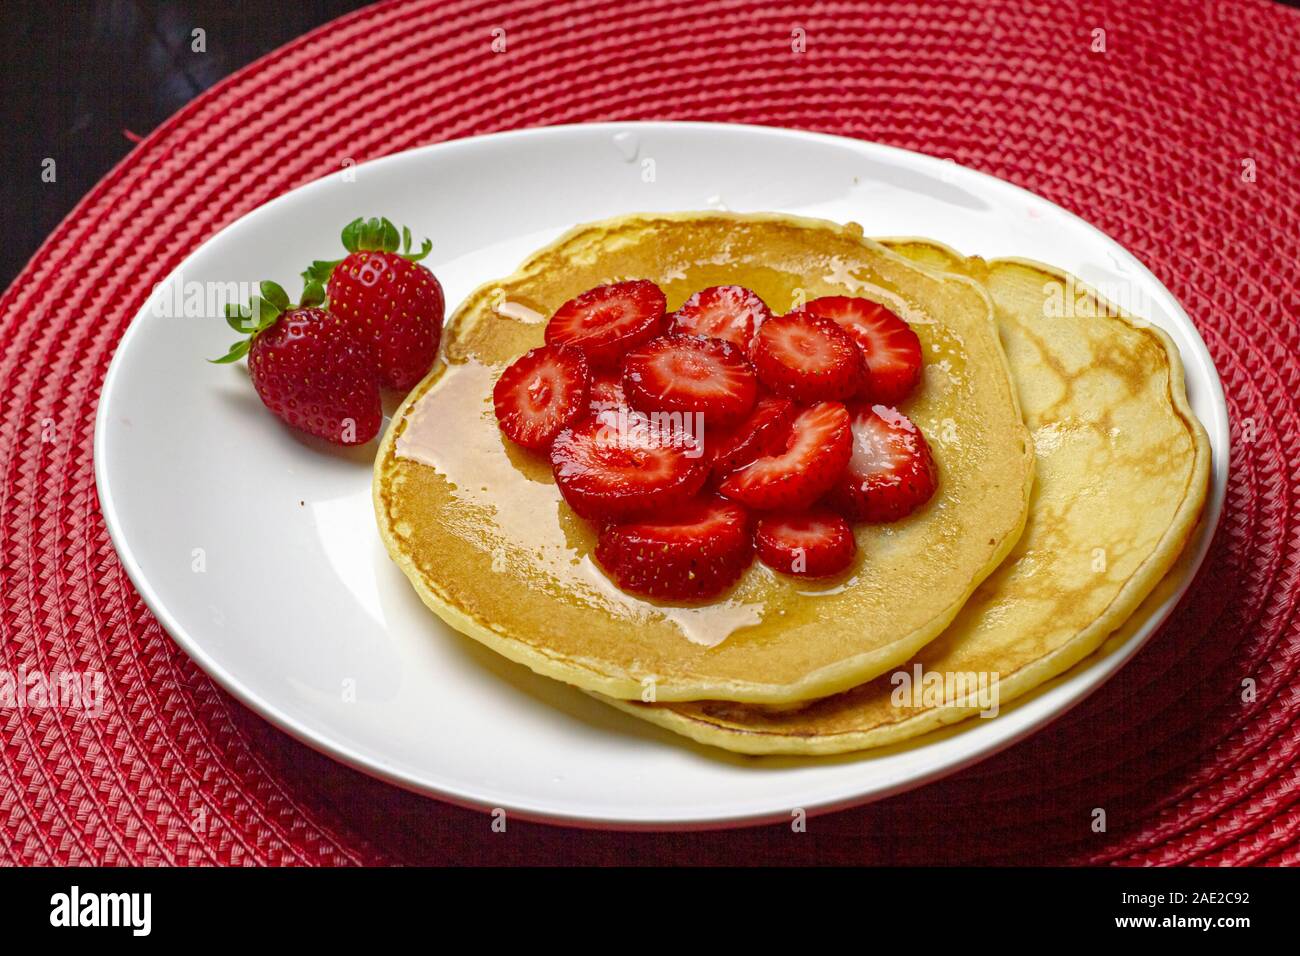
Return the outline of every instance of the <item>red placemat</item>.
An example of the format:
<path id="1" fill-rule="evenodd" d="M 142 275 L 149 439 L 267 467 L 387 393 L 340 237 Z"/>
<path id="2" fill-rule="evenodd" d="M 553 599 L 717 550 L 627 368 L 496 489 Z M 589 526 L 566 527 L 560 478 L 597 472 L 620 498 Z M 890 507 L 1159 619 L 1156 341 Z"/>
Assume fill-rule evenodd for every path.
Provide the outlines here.
<path id="1" fill-rule="evenodd" d="M 456 2 L 381 4 L 327 25 L 259 61 L 196 100 L 147 138 L 68 216 L 1 300 L 5 333 L 0 362 L 0 671 L 73 669 L 104 674 L 106 703 L 99 718 L 54 709 L 0 709 L 0 859 L 13 863 L 754 862 L 959 862 L 1286 863 L 1300 859 L 1300 697 L 1297 693 L 1300 465 L 1300 301 L 1292 273 L 1300 255 L 1300 12 L 1267 2 L 1017 2 L 768 4 L 742 0 Z M 94 490 L 91 450 L 96 397 L 115 344 L 153 286 L 216 230 L 278 194 L 356 161 L 451 138 L 526 126 L 613 119 L 686 119 L 758 123 L 844 134 L 944 156 L 1027 187 L 1086 217 L 1143 259 L 1188 308 L 1223 376 L 1233 422 L 1232 478 L 1219 535 L 1195 587 L 1162 632 L 1108 685 L 1054 726 L 977 767 L 908 795 L 812 821 L 805 835 L 780 826 L 720 834 L 600 834 L 518 823 L 493 834 L 486 817 L 397 790 L 337 765 L 281 734 L 219 690 L 172 643 L 129 584 L 107 537 Z M 1092 832 L 1094 807 L 1106 808 L 1108 832 Z M 1245 678 L 1258 688 L 1253 703 L 1241 699 Z M 507 52 L 491 49 L 503 29 Z"/>

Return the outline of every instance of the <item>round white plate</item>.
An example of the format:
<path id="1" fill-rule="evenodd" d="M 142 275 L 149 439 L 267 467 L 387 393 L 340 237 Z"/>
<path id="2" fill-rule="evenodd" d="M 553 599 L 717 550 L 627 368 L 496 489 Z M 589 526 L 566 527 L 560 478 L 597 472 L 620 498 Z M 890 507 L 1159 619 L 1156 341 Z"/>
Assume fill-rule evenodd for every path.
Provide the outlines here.
<path id="1" fill-rule="evenodd" d="M 914 787 L 1006 747 L 1078 702 L 1130 657 L 1172 607 L 1202 559 L 1223 506 L 1229 429 L 1221 387 L 1208 352 L 1178 302 L 1132 255 L 1084 221 L 1017 187 L 942 160 L 866 142 L 771 128 L 702 124 L 622 123 L 527 130 L 435 145 L 352 168 L 282 196 L 225 229 L 185 260 L 161 297 L 138 314 L 116 352 L 100 400 L 95 443 L 96 477 L 106 523 L 130 577 L 162 624 L 193 659 L 238 699 L 306 743 L 381 778 L 446 800 L 555 822 L 631 828 L 672 828 L 761 822 L 850 805 Z M 505 660 L 446 627 L 425 609 L 379 542 L 370 501 L 372 446 L 344 452 L 295 435 L 261 407 L 242 366 L 209 366 L 233 338 L 224 321 L 199 300 L 231 283 L 272 278 L 294 292 L 309 260 L 338 256 L 340 226 L 358 215 L 384 215 L 434 242 L 428 263 L 442 281 L 451 307 L 482 281 L 510 273 L 523 257 L 577 223 L 632 212 L 723 208 L 744 211 L 780 211 L 861 223 L 869 236 L 922 235 L 941 240 L 968 254 L 1033 257 L 1072 271 L 1171 333 L 1182 353 L 1192 405 L 1212 437 L 1215 466 L 1206 519 L 1170 595 L 1124 645 L 1002 714 L 906 746 L 844 759 L 745 758 L 693 745 Z"/>

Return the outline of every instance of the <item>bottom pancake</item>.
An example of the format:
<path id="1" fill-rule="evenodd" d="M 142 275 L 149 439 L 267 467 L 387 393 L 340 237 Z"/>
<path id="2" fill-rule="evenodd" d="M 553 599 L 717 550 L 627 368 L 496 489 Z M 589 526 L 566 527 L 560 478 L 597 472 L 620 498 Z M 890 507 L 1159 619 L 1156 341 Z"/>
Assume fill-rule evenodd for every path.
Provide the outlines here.
<path id="1" fill-rule="evenodd" d="M 885 244 L 924 266 L 971 277 L 985 286 L 994 302 L 999 329 L 1035 448 L 1037 475 L 1024 534 L 1001 566 L 982 583 L 946 630 L 902 668 L 832 697 L 776 708 L 713 700 L 657 704 L 602 698 L 615 707 L 706 744 L 749 754 L 834 754 L 894 744 L 1007 703 L 1059 675 L 1102 646 L 1152 592 L 1178 558 L 1200 516 L 1207 491 L 1210 460 L 1209 441 L 1187 402 L 1181 361 L 1173 342 L 1160 330 L 1123 313 L 1064 272 L 1023 260 L 982 261 L 922 240 L 897 240 Z"/>

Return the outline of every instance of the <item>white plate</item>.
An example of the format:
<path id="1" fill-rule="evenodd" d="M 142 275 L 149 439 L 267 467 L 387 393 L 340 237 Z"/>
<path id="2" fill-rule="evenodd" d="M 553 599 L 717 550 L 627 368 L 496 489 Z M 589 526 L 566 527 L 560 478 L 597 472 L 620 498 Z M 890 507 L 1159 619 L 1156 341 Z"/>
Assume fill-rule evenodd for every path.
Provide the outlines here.
<path id="1" fill-rule="evenodd" d="M 546 128 L 457 141 L 395 155 L 307 185 L 260 208 L 221 232 L 186 259 L 168 289 L 273 278 L 292 291 L 309 259 L 337 256 L 340 226 L 357 215 L 384 215 L 434 239 L 430 260 L 453 306 L 479 282 L 510 273 L 523 257 L 576 223 L 629 212 L 725 207 L 742 211 L 781 211 L 862 223 L 868 235 L 925 235 L 984 257 L 1024 255 L 1066 268 L 1091 283 L 1138 297 L 1137 308 L 1174 337 L 1185 359 L 1191 404 L 1211 435 L 1215 466 L 1206 519 L 1175 592 L 1122 647 L 997 717 L 881 753 L 814 760 L 738 757 L 690 744 L 505 660 L 447 628 L 423 607 L 378 540 L 370 499 L 372 446 L 346 453 L 298 437 L 261 408 L 242 368 L 207 365 L 233 338 L 221 318 L 158 315 L 150 305 L 137 316 L 117 350 L 101 394 L 95 442 L 96 479 L 108 528 L 133 583 L 178 644 L 230 693 L 297 738 L 353 766 L 398 784 L 455 802 L 551 821 L 633 828 L 712 826 L 790 818 L 793 808 L 814 812 L 862 802 L 916 786 L 1006 747 L 1079 701 L 1132 655 L 1173 605 L 1201 561 L 1222 507 L 1228 456 L 1228 425 L 1221 387 L 1208 352 L 1178 302 L 1133 256 L 1093 227 L 1040 197 L 953 163 L 871 143 L 771 128 L 701 124 L 631 123 Z"/>

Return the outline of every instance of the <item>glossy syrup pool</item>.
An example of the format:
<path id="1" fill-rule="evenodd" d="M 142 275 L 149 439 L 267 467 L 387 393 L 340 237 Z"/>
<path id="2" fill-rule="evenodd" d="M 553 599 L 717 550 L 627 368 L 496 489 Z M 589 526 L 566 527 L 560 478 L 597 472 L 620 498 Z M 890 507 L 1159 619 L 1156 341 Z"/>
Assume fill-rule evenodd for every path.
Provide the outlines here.
<path id="1" fill-rule="evenodd" d="M 491 398 L 492 387 L 510 357 L 497 355 L 488 362 L 472 356 L 449 363 L 435 383 L 411 405 L 395 445 L 396 456 L 433 468 L 445 480 L 447 520 L 467 546 L 491 550 L 493 571 L 507 572 L 523 587 L 546 592 L 556 599 L 590 606 L 629 626 L 657 621 L 670 621 L 686 640 L 712 648 L 742 630 L 754 639 L 808 602 L 854 588 L 865 569 L 861 552 L 853 568 L 834 578 L 811 580 L 776 575 L 756 560 L 732 591 L 704 604 L 667 604 L 622 592 L 594 561 L 596 529 L 568 509 L 555 486 L 546 456 L 523 449 L 506 440 L 497 426 Z M 966 359 L 959 343 L 947 328 L 935 324 L 892 294 L 837 269 L 832 260 L 816 293 L 805 294 L 803 276 L 761 267 L 742 270 L 709 264 L 667 270 L 660 282 L 672 310 L 694 292 L 711 285 L 741 284 L 755 290 L 778 315 L 833 284 L 844 294 L 860 294 L 886 303 L 916 327 L 925 348 L 928 374 L 922 391 L 949 389 L 957 384 Z M 496 296 L 490 300 L 493 341 L 510 344 L 503 350 L 511 357 L 541 343 L 547 305 L 514 296 Z M 865 532 L 885 540 L 892 533 L 887 527 Z"/>

